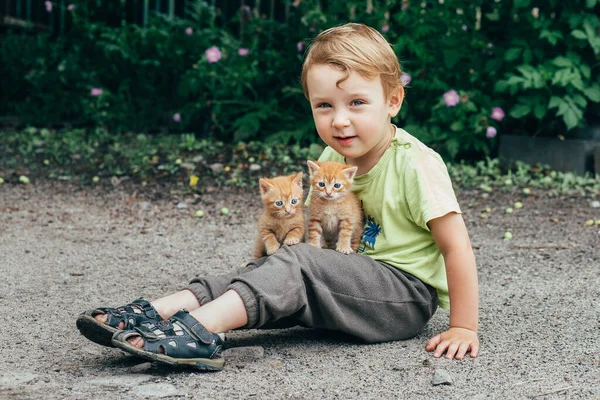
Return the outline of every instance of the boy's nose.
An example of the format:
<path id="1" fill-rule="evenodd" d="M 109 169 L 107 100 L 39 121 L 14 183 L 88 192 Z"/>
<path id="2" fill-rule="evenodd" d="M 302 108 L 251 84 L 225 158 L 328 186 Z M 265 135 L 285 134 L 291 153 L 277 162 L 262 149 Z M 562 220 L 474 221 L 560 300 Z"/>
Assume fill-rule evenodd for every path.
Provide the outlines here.
<path id="1" fill-rule="evenodd" d="M 339 113 L 337 114 L 336 114 L 332 122 L 332 126 L 339 129 L 340 128 L 349 126 L 350 122 L 348 117 L 344 114 L 343 113 Z"/>

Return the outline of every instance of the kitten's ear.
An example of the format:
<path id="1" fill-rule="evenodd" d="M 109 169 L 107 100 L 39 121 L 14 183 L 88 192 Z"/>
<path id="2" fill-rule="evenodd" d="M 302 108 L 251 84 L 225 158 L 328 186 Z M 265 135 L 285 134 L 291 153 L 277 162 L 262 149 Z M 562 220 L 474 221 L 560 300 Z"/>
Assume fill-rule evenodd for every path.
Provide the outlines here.
<path id="1" fill-rule="evenodd" d="M 261 178 L 259 181 L 259 185 L 261 193 L 261 197 L 262 195 L 264 197 L 274 186 L 274 185 L 264 178 Z"/>
<path id="2" fill-rule="evenodd" d="M 304 173 L 300 172 L 296 174 L 292 180 L 293 184 L 297 185 L 298 187 L 302 188 L 302 182 L 303 174 Z"/>
<path id="3" fill-rule="evenodd" d="M 320 168 L 320 167 L 317 162 L 314 162 L 310 160 L 307 160 L 307 164 L 309 169 L 309 174 L 311 178 Z"/>
<path id="4" fill-rule="evenodd" d="M 348 179 L 352 182 L 354 178 L 358 167 L 356 166 L 352 166 L 354 167 L 345 168 L 343 171 L 343 172 Z"/>

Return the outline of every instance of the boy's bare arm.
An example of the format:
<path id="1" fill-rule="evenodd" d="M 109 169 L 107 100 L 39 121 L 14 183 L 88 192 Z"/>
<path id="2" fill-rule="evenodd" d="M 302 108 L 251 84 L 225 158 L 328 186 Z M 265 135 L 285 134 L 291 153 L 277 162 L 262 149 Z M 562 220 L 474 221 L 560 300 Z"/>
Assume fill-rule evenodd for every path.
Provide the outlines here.
<path id="1" fill-rule="evenodd" d="M 477 335 L 478 323 L 478 284 L 475 259 L 465 224 L 461 215 L 456 213 L 450 213 L 442 217 L 434 219 L 428 223 L 436 243 L 445 259 L 451 309 L 450 314 L 450 329 L 430 339 L 425 350 L 434 351 L 434 357 L 439 357 L 445 352 L 447 358 L 462 359 L 469 350 L 471 357 L 476 357 L 479 351 L 479 343 Z"/>

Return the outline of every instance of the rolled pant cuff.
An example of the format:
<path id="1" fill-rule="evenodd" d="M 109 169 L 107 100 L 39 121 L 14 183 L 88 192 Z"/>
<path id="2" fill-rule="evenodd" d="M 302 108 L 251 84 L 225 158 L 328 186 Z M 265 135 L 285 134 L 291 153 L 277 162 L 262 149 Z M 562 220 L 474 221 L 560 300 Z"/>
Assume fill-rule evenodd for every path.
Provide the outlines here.
<path id="1" fill-rule="evenodd" d="M 242 282 L 237 281 L 228 286 L 228 290 L 233 290 L 239 295 L 243 302 L 245 306 L 247 314 L 248 320 L 247 324 L 240 328 L 247 329 L 254 328 L 258 321 L 258 305 L 256 300 L 256 296 L 249 286 Z"/>
<path id="2" fill-rule="evenodd" d="M 189 285 L 184 288 L 184 290 L 188 290 L 194 294 L 198 301 L 201 306 L 213 300 L 205 287 L 201 283 L 192 281 Z"/>

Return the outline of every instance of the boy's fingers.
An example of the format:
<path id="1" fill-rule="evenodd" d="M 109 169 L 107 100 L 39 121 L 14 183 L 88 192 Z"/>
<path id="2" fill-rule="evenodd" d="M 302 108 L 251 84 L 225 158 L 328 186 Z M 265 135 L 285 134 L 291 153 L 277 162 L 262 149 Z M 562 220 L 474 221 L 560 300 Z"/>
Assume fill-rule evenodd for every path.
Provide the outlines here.
<path id="1" fill-rule="evenodd" d="M 446 358 L 449 359 L 453 359 L 459 347 L 459 344 L 455 342 L 450 344 L 446 352 Z"/>
<path id="2" fill-rule="evenodd" d="M 445 352 L 449 345 L 449 342 L 447 341 L 442 341 L 442 342 L 438 344 L 433 355 L 434 357 L 439 358 Z"/>
<path id="3" fill-rule="evenodd" d="M 471 345 L 470 357 L 473 358 L 477 357 L 479 352 L 479 343 L 477 342 Z"/>
<path id="4" fill-rule="evenodd" d="M 426 346 L 426 351 L 430 351 L 434 350 L 436 346 L 440 343 L 441 337 L 440 333 L 429 340 Z"/>
<path id="5" fill-rule="evenodd" d="M 463 359 L 466 353 L 469 349 L 470 345 L 469 343 L 463 343 L 460 345 L 455 357 L 456 359 L 461 360 Z"/>

